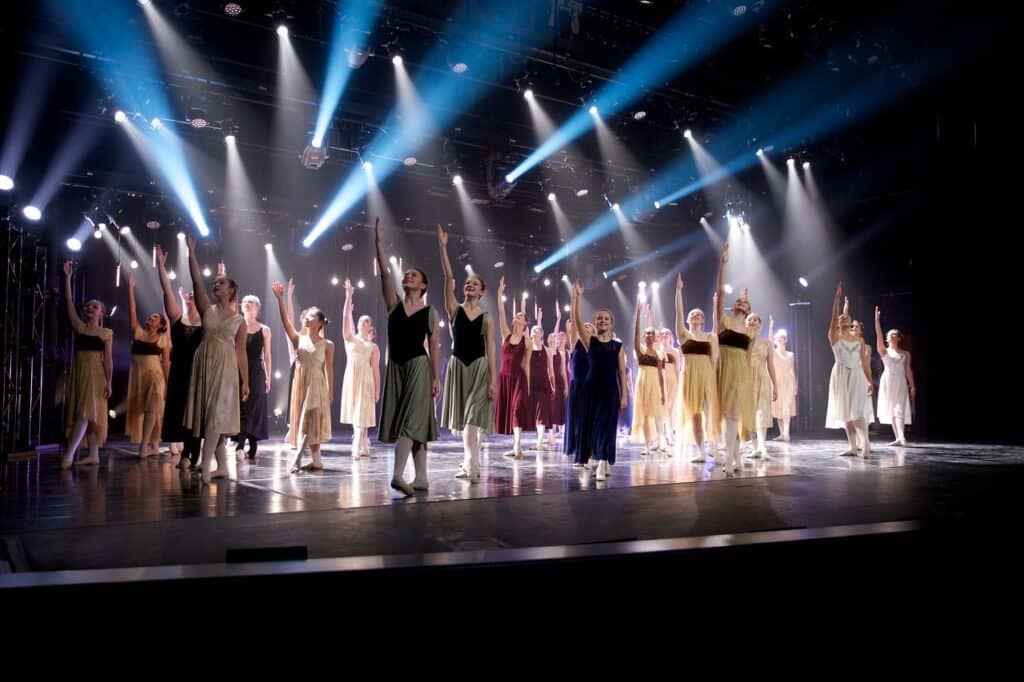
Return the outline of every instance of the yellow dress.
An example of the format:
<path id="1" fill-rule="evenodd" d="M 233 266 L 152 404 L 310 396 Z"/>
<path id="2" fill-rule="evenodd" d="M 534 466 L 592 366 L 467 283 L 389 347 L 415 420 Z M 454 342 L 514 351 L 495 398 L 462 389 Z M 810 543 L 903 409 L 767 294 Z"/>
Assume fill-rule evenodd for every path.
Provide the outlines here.
<path id="1" fill-rule="evenodd" d="M 720 416 L 716 374 L 711 353 L 715 343 L 714 335 L 708 334 L 707 341 L 699 341 L 687 330 L 681 340 L 682 376 L 679 386 L 679 393 L 676 405 L 676 430 L 680 432 L 683 443 L 696 443 L 693 431 L 693 417 L 697 414 L 703 414 L 704 439 L 716 443 L 719 439 Z"/>
<path id="2" fill-rule="evenodd" d="M 66 436 L 70 438 L 75 422 L 82 417 L 87 420 L 101 447 L 107 438 L 108 421 L 108 401 L 104 395 L 106 380 L 103 364 L 104 342 L 108 341 L 112 342 L 112 330 L 100 327 L 95 334 L 77 333 L 75 339 L 75 354 L 66 394 Z"/>
<path id="3" fill-rule="evenodd" d="M 290 420 L 286 443 L 295 446 L 303 433 L 308 435 L 307 445 L 316 445 L 330 440 L 332 435 L 330 412 L 330 397 L 325 369 L 327 340 L 321 338 L 315 344 L 306 333 L 300 336 L 296 356 L 296 369 L 290 399 Z M 316 423 L 306 422 L 311 417 L 315 417 Z"/>
<path id="4" fill-rule="evenodd" d="M 661 359 L 657 354 L 649 352 L 646 346 L 641 345 L 642 357 L 654 359 L 656 363 L 651 365 L 639 364 L 635 386 L 633 410 L 631 429 L 631 443 L 644 443 L 643 427 L 647 418 L 653 418 L 657 424 L 662 420 L 663 408 L 660 378 L 663 372 Z"/>
<path id="5" fill-rule="evenodd" d="M 166 379 L 164 375 L 162 363 L 162 351 L 167 345 L 167 334 L 160 334 L 156 343 L 146 341 L 144 332 L 140 329 L 136 332 L 132 348 L 126 411 L 126 434 L 134 444 L 141 442 L 145 412 L 150 409 L 156 414 L 155 433 L 158 440 L 161 432 L 166 390 Z"/>
<path id="6" fill-rule="evenodd" d="M 736 419 L 739 423 L 741 433 L 745 432 L 752 433 L 755 429 L 755 417 L 752 380 L 747 357 L 747 350 L 722 343 L 723 338 L 730 332 L 743 335 L 750 339 L 743 320 L 727 313 L 720 322 L 722 330 L 719 334 L 719 363 L 717 369 L 717 380 L 721 419 Z"/>
<path id="7" fill-rule="evenodd" d="M 772 404 L 772 382 L 767 367 L 768 355 L 772 350 L 771 343 L 764 339 L 753 339 L 751 353 L 751 370 L 755 416 L 757 411 L 761 411 L 765 417 L 766 423 L 771 420 Z"/>
<path id="8" fill-rule="evenodd" d="M 372 357 L 375 344 L 364 340 L 357 334 L 345 342 L 346 358 L 346 365 L 344 373 L 341 400 L 341 423 L 350 424 L 355 427 L 368 428 L 376 425 L 374 393 L 374 372 L 372 364 Z"/>

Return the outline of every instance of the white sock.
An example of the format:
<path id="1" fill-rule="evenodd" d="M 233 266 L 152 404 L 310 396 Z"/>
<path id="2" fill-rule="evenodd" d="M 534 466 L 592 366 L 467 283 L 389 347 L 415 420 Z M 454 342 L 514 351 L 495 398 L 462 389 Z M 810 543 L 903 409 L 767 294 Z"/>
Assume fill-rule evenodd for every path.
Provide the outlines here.
<path id="1" fill-rule="evenodd" d="M 400 437 L 396 442 L 394 448 L 394 460 L 393 479 L 401 481 L 404 480 L 404 473 L 413 445 L 413 441 L 406 437 Z"/>

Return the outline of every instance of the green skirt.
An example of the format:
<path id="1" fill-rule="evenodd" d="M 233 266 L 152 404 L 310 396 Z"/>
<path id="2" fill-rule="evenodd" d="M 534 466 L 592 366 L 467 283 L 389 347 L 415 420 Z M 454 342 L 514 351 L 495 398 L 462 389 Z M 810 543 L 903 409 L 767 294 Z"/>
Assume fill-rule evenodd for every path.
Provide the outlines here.
<path id="1" fill-rule="evenodd" d="M 478 358 L 467 366 L 458 358 L 453 355 L 449 360 L 445 378 L 442 408 L 441 426 L 459 434 L 468 425 L 476 426 L 488 434 L 493 433 L 493 404 L 488 398 L 487 394 L 490 381 L 489 363 L 486 356 Z"/>
<path id="2" fill-rule="evenodd" d="M 392 443 L 403 436 L 418 442 L 434 441 L 437 437 L 437 428 L 431 391 L 432 383 L 430 360 L 427 355 L 420 355 L 399 366 L 393 362 L 388 362 L 378 437 L 379 442 Z"/>

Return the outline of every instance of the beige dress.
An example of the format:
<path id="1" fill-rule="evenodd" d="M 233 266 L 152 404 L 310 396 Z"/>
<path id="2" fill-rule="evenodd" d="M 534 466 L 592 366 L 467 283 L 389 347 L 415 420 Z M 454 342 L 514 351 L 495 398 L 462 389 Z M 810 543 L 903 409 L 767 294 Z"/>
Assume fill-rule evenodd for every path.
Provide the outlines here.
<path id="1" fill-rule="evenodd" d="M 203 337 L 196 351 L 194 358 L 184 422 L 196 438 L 208 434 L 238 434 L 240 427 L 240 378 L 234 342 L 237 331 L 244 318 L 236 312 L 223 321 L 219 318 L 216 304 L 209 306 L 203 318 Z M 251 389 L 260 390 L 259 386 Z"/>
<path id="2" fill-rule="evenodd" d="M 772 404 L 772 416 L 777 419 L 787 419 L 796 415 L 796 388 L 795 357 L 793 352 L 773 350 L 774 354 L 773 359 L 776 381 L 777 400 Z"/>
<path id="3" fill-rule="evenodd" d="M 303 433 L 308 435 L 307 445 L 316 445 L 330 440 L 332 434 L 330 414 L 330 402 L 329 389 L 325 370 L 327 341 L 321 337 L 315 344 L 310 338 L 308 334 L 300 335 L 296 356 L 296 367 L 290 400 L 290 420 L 286 443 L 295 446 Z"/>
<path id="4" fill-rule="evenodd" d="M 76 421 L 81 418 L 86 418 L 101 447 L 106 441 L 108 425 L 108 399 L 104 396 L 106 380 L 103 364 L 103 343 L 112 339 L 112 330 L 100 327 L 95 335 L 91 334 L 77 333 L 75 341 L 76 351 L 66 394 L 66 438 L 70 436 Z"/>
<path id="5" fill-rule="evenodd" d="M 362 428 L 368 428 L 376 425 L 374 393 L 374 375 L 372 360 L 375 343 L 364 340 L 357 334 L 345 342 L 346 358 L 346 365 L 343 379 L 340 422 Z"/>
<path id="6" fill-rule="evenodd" d="M 141 443 L 143 436 L 143 424 L 146 411 L 153 411 L 156 416 L 154 432 L 158 441 L 162 428 L 164 402 L 166 394 L 166 380 L 162 366 L 163 349 L 167 347 L 167 334 L 161 334 L 155 343 L 147 341 L 145 332 L 141 329 L 137 329 L 132 347 L 131 362 L 127 397 L 125 433 L 133 443 Z"/>

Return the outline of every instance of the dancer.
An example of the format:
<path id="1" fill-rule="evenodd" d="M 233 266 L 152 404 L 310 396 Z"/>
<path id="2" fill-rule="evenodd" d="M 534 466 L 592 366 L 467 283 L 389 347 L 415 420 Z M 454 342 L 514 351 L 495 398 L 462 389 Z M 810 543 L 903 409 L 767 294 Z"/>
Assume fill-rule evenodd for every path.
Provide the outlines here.
<path id="1" fill-rule="evenodd" d="M 146 317 L 145 327 L 139 324 L 135 298 L 136 281 L 133 275 L 128 273 L 129 320 L 133 341 L 131 347 L 131 361 L 126 402 L 126 434 L 133 443 L 138 443 L 138 455 L 140 459 L 158 454 L 162 420 L 166 393 L 166 379 L 170 362 L 170 351 L 167 335 L 167 323 L 162 315 L 153 313 Z"/>
<path id="2" fill-rule="evenodd" d="M 663 411 L 666 401 L 663 374 L 663 361 L 655 349 L 657 332 L 652 326 L 648 326 L 641 337 L 640 319 L 643 304 L 639 299 L 636 304 L 634 334 L 634 350 L 638 365 L 638 370 L 634 395 L 633 420 L 631 428 L 631 442 L 636 443 L 644 442 L 642 457 L 663 449 L 658 439 L 658 425 L 663 419 Z"/>
<path id="3" fill-rule="evenodd" d="M 347 278 L 344 282 L 345 298 L 343 310 L 343 334 L 345 343 L 346 363 L 343 379 L 340 422 L 353 426 L 353 435 L 351 443 L 351 457 L 370 457 L 368 430 L 376 425 L 375 407 L 380 397 L 381 380 L 379 347 L 373 342 L 374 335 L 373 320 L 368 314 L 360 316 L 357 324 L 353 324 L 354 287 Z"/>
<path id="4" fill-rule="evenodd" d="M 523 428 L 529 425 L 530 361 L 532 353 L 532 344 L 525 339 L 525 331 L 528 323 L 524 311 L 513 312 L 513 327 L 508 327 L 503 300 L 505 288 L 505 282 L 503 277 L 499 279 L 498 293 L 498 306 L 499 328 L 502 340 L 500 369 L 494 422 L 496 434 L 513 435 L 513 449 L 503 454 L 515 458 L 522 458 L 521 436 Z"/>
<path id="5" fill-rule="evenodd" d="M 587 352 L 571 318 L 566 323 L 566 334 L 572 347 L 569 363 L 570 369 L 568 391 L 566 402 L 566 417 L 564 447 L 565 454 L 573 458 L 573 466 L 580 467 L 585 466 L 586 461 L 582 456 L 581 446 L 584 430 L 585 396 L 584 385 L 589 367 L 589 362 Z M 591 337 L 597 333 L 590 322 L 584 324 Z"/>
<path id="6" fill-rule="evenodd" d="M 870 366 L 863 352 L 864 343 L 851 330 L 851 320 L 848 314 L 840 314 L 839 309 L 842 292 L 841 281 L 836 290 L 828 333 L 828 339 L 833 351 L 835 360 L 830 377 L 826 419 L 826 428 L 841 428 L 845 430 L 849 447 L 841 454 L 848 457 L 859 453 L 866 458 L 870 453 L 870 444 L 865 417 L 867 402 L 874 391 L 870 378 Z"/>
<path id="7" fill-rule="evenodd" d="M 725 470 L 735 472 L 740 470 L 742 465 L 739 455 L 740 433 L 753 433 L 756 425 L 754 412 L 753 389 L 750 370 L 750 337 L 746 327 L 746 318 L 750 312 L 750 305 L 745 288 L 727 316 L 724 309 L 724 269 L 728 262 L 729 244 L 722 251 L 716 293 L 714 327 L 719 343 L 720 353 L 717 368 L 717 384 L 721 416 L 725 423 L 725 445 L 726 449 Z"/>
<path id="8" fill-rule="evenodd" d="M 875 307 L 875 323 L 877 350 L 882 359 L 884 367 L 879 384 L 878 417 L 881 424 L 892 424 L 895 439 L 887 445 L 894 446 L 906 446 L 905 426 L 912 423 L 912 399 L 917 395 L 911 361 L 911 353 L 899 348 L 904 335 L 897 329 L 889 329 L 883 340 L 880 309 Z"/>
<path id="9" fill-rule="evenodd" d="M 777 398 L 772 346 L 770 341 L 759 337 L 762 321 L 759 314 L 753 312 L 747 316 L 746 323 L 748 333 L 752 339 L 750 350 L 751 372 L 755 413 L 755 432 L 749 435 L 752 441 L 752 450 L 748 455 L 752 458 L 767 457 L 766 440 L 767 429 L 771 420 L 772 404 Z"/>
<path id="10" fill-rule="evenodd" d="M 790 425 L 792 417 L 796 415 L 796 399 L 798 392 L 798 386 L 795 368 L 795 354 L 787 349 L 788 341 L 788 334 L 785 329 L 774 330 L 774 318 L 769 315 L 769 338 L 774 340 L 772 359 L 775 371 L 776 400 L 772 403 L 772 416 L 777 422 L 779 435 L 774 439 L 783 442 L 790 442 Z"/>
<path id="11" fill-rule="evenodd" d="M 715 370 L 718 358 L 718 336 L 704 331 L 705 315 L 701 309 L 695 308 L 688 313 L 684 321 L 683 291 L 684 283 L 681 275 L 677 275 L 675 304 L 676 312 L 676 334 L 682 343 L 681 350 L 684 358 L 676 423 L 682 442 L 689 445 L 693 452 L 690 461 L 696 463 L 706 462 L 705 440 L 711 449 L 719 440 L 719 403 Z M 713 452 L 708 452 L 707 457 L 713 458 Z"/>
<path id="12" fill-rule="evenodd" d="M 246 352 L 249 376 L 248 381 L 251 390 L 247 399 L 240 404 L 240 431 L 236 438 L 236 459 L 241 459 L 243 455 L 243 445 L 248 441 L 249 448 L 247 456 L 249 460 L 256 460 L 259 441 L 268 439 L 268 419 L 267 396 L 270 390 L 270 377 L 272 373 L 271 332 L 269 326 L 260 323 L 261 301 L 257 296 L 250 294 L 241 299 L 246 331 Z"/>

